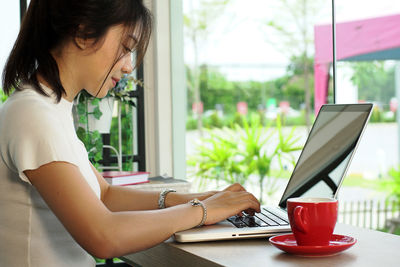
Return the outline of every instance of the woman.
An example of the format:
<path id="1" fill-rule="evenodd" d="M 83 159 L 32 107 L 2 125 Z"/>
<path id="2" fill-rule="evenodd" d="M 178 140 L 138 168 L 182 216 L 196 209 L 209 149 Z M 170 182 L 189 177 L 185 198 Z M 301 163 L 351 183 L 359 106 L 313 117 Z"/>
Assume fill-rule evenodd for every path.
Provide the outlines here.
<path id="1" fill-rule="evenodd" d="M 136 50 L 138 62 L 142 59 L 149 41 L 151 28 L 151 15 L 140 0 L 31 0 L 19 34 L 3 73 L 3 87 L 5 92 L 11 95 L 3 105 L 0 114 L 0 266 L 94 266 L 93 258 L 89 254 L 101 258 L 111 258 L 149 248 L 169 238 L 173 233 L 203 224 L 212 224 L 245 210 L 259 211 L 259 202 L 239 185 L 235 184 L 220 192 L 215 191 L 197 194 L 179 194 L 171 191 L 147 192 L 109 185 L 90 163 L 84 147 L 75 134 L 71 113 L 73 99 L 83 89 L 92 95 L 101 98 L 116 84 L 123 74 L 132 73 L 131 52 Z"/>

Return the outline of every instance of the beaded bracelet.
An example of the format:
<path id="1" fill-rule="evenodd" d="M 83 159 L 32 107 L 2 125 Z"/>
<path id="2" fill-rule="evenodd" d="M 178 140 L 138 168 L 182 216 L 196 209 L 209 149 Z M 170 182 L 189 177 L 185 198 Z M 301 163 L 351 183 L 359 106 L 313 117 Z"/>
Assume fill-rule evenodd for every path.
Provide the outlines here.
<path id="1" fill-rule="evenodd" d="M 198 206 L 202 207 L 203 211 L 203 216 L 201 222 L 195 227 L 200 227 L 200 226 L 204 225 L 205 222 L 207 218 L 207 211 L 206 207 L 203 202 L 199 200 L 196 198 L 192 200 L 189 203 L 194 207 L 200 207 Z"/>

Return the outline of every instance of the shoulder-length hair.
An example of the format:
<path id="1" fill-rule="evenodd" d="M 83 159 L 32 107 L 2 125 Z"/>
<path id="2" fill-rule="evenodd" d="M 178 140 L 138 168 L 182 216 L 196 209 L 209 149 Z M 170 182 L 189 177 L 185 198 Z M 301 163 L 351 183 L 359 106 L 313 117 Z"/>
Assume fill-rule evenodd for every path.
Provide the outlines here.
<path id="1" fill-rule="evenodd" d="M 59 102 L 65 91 L 60 79 L 58 66 L 50 52 L 67 40 L 76 38 L 93 39 L 95 44 L 102 40 L 110 26 L 125 25 L 130 32 L 136 32 L 136 43 L 134 48 L 137 54 L 135 68 L 141 63 L 148 45 L 151 33 L 152 23 L 152 17 L 150 12 L 144 5 L 142 0 L 31 0 L 30 4 L 21 26 L 19 34 L 6 63 L 3 73 L 3 89 L 6 94 L 10 94 L 13 89 L 22 90 L 22 84 L 31 84 L 39 94 L 47 95 L 40 86 L 37 75 L 41 75 L 55 92 Z M 125 38 L 129 38 L 128 34 Z"/>

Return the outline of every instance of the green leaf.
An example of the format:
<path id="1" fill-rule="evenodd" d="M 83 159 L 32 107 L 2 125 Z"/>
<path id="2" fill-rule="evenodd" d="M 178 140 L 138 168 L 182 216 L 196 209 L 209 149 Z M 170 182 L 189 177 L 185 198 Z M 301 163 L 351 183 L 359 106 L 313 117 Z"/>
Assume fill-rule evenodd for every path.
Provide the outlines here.
<path id="1" fill-rule="evenodd" d="M 80 116 L 79 119 L 79 123 L 84 124 L 88 123 L 87 122 L 87 117 L 85 116 Z"/>
<path id="2" fill-rule="evenodd" d="M 92 98 L 90 103 L 92 104 L 90 105 L 97 106 L 98 106 L 100 102 L 100 99 L 98 98 Z"/>
<path id="3" fill-rule="evenodd" d="M 86 106 L 81 104 L 78 104 L 77 107 L 77 111 L 78 115 L 86 115 Z"/>
<path id="4" fill-rule="evenodd" d="M 99 107 L 97 106 L 96 106 L 91 114 L 97 119 L 100 119 L 102 115 L 102 112 L 101 112 Z"/>
<path id="5" fill-rule="evenodd" d="M 84 128 L 80 127 L 79 127 L 76 132 L 79 139 L 83 142 L 85 142 L 86 136 L 86 132 Z"/>

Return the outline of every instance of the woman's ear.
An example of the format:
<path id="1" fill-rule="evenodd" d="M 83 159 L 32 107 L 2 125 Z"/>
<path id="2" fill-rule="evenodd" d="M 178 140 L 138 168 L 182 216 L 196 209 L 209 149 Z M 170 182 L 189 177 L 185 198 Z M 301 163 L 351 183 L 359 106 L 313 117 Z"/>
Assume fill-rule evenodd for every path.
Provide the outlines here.
<path id="1" fill-rule="evenodd" d="M 79 49 L 84 50 L 87 48 L 88 40 L 84 38 L 80 37 L 75 37 L 74 40 L 75 45 L 79 48 Z"/>
<path id="2" fill-rule="evenodd" d="M 84 26 L 79 24 L 77 32 L 75 34 L 74 38 L 74 42 L 77 47 L 82 50 L 85 50 L 88 46 L 88 41 L 89 41 L 86 37 L 85 39 L 84 30 Z"/>

